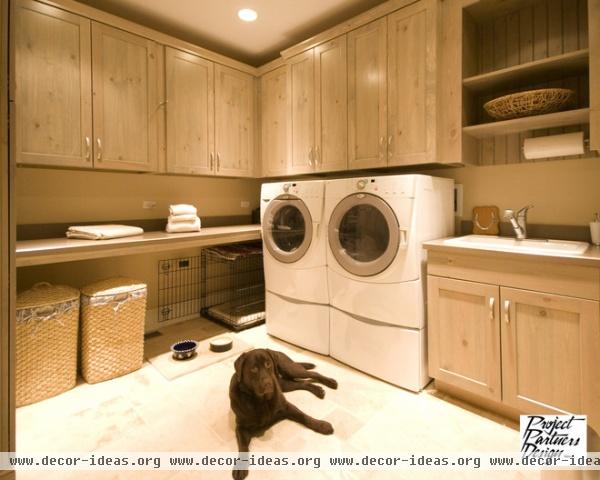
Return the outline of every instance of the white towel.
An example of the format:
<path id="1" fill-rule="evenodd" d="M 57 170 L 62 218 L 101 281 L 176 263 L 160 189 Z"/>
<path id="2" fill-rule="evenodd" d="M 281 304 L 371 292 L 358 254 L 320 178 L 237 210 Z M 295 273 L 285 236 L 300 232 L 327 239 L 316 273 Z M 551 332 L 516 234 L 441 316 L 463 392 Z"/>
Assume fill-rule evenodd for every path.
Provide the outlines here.
<path id="1" fill-rule="evenodd" d="M 197 210 L 195 206 L 186 204 L 178 204 L 169 206 L 169 212 L 171 216 L 180 215 L 197 215 Z"/>
<path id="2" fill-rule="evenodd" d="M 144 233 L 143 228 L 124 225 L 108 224 L 106 225 L 74 226 L 69 227 L 66 233 L 67 238 L 74 238 L 94 240 L 101 240 L 124 237 L 139 235 Z"/>
<path id="3" fill-rule="evenodd" d="M 197 215 L 187 215 L 183 214 L 185 215 L 170 215 L 168 218 L 168 222 L 171 223 L 191 223 L 195 222 L 196 218 L 198 218 Z"/>
<path id="4" fill-rule="evenodd" d="M 194 222 L 186 222 L 170 223 L 172 222 L 167 223 L 166 230 L 169 233 L 174 233 L 193 232 L 200 231 L 201 225 L 200 219 L 197 216 Z"/>

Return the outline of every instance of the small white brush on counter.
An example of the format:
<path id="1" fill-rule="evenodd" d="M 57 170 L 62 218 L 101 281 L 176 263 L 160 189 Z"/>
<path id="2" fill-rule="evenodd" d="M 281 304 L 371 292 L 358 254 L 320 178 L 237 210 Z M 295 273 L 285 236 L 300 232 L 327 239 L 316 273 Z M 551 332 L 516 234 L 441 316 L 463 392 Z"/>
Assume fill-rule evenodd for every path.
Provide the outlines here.
<path id="1" fill-rule="evenodd" d="M 597 246 L 600 246 L 600 212 L 594 214 L 594 221 L 590 222 L 590 228 L 592 243 Z"/>

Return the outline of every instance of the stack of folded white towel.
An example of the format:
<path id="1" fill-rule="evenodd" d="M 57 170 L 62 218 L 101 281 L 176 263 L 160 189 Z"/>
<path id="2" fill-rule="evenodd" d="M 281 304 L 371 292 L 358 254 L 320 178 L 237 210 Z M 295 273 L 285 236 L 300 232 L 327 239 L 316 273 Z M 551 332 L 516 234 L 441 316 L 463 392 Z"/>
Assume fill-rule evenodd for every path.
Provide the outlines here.
<path id="1" fill-rule="evenodd" d="M 197 215 L 197 209 L 193 205 L 182 204 L 170 205 L 169 212 L 168 222 L 165 230 L 169 233 L 194 232 L 200 231 L 201 225 L 200 219 Z"/>

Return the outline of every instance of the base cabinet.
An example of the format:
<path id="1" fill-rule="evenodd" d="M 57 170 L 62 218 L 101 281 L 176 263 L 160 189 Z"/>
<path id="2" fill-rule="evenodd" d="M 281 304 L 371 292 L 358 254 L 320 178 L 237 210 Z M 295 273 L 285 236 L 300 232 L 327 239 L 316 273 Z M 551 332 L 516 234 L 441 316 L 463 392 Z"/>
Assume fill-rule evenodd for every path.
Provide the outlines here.
<path id="1" fill-rule="evenodd" d="M 553 414 L 570 413 L 587 415 L 589 424 L 596 432 L 600 429 L 600 305 L 598 301 L 504 286 L 428 275 L 429 374 L 435 379 L 486 399 L 495 401 L 527 414 Z"/>
<path id="2" fill-rule="evenodd" d="M 501 401 L 501 384 L 500 330 L 499 309 L 499 287 L 497 286 L 438 277 L 430 276 L 428 282 L 429 314 L 429 364 L 430 376 L 454 385 L 486 398 Z"/>
<path id="3" fill-rule="evenodd" d="M 501 329 L 502 347 L 502 370 L 503 402 L 520 410 L 535 413 L 547 413 L 566 412 L 587 414 L 589 423 L 599 425 L 600 392 L 598 368 L 600 364 L 600 315 L 599 302 L 503 287 L 501 291 L 502 313 Z"/>

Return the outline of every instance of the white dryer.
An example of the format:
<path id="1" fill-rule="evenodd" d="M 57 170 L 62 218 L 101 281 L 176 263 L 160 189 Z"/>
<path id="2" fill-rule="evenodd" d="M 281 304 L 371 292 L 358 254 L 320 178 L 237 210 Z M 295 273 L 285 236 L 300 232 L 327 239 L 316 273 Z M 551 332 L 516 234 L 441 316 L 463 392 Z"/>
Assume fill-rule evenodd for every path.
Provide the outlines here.
<path id="1" fill-rule="evenodd" d="M 292 181 L 263 184 L 261 190 L 261 220 L 264 249 L 264 261 L 266 296 L 266 320 L 268 333 L 291 343 L 322 354 L 329 354 L 329 305 L 326 263 L 326 227 L 323 222 L 325 181 Z"/>
<path id="2" fill-rule="evenodd" d="M 332 180 L 326 182 L 325 214 L 328 219 L 328 280 L 331 309 L 330 318 L 330 352 L 331 356 L 358 369 L 410 390 L 419 391 L 427 383 L 425 301 L 425 252 L 420 244 L 425 241 L 451 235 L 453 231 L 453 181 L 424 175 L 393 175 Z"/>

